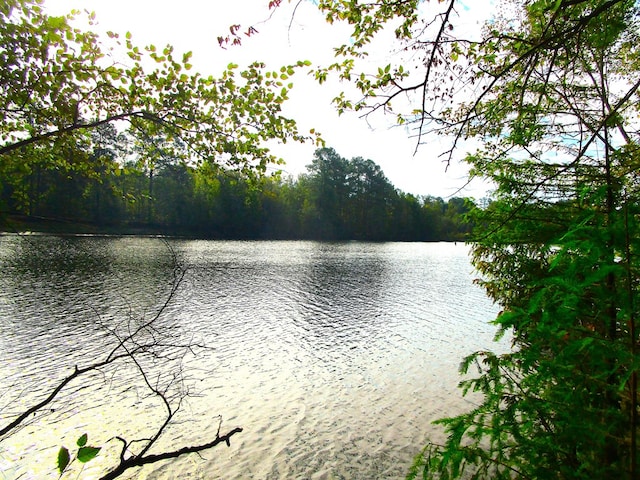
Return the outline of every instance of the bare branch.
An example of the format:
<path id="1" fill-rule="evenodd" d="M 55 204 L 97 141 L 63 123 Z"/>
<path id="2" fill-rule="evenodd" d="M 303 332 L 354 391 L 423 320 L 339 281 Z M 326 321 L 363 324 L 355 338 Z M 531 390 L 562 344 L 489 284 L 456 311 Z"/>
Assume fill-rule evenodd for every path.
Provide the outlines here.
<path id="1" fill-rule="evenodd" d="M 203 444 L 187 447 L 172 451 L 163 453 L 144 456 L 135 456 L 123 461 L 113 470 L 101 477 L 101 480 L 111 480 L 120 476 L 126 471 L 132 468 L 136 468 L 166 460 L 173 459 L 183 455 L 201 452 L 212 448 L 224 442 L 230 447 L 230 440 L 232 436 L 243 431 L 242 427 L 237 427 L 222 436 L 218 435 L 213 441 Z"/>
<path id="2" fill-rule="evenodd" d="M 165 300 L 148 320 L 138 323 L 133 315 L 129 313 L 129 321 L 114 327 L 108 327 L 99 322 L 107 332 L 117 340 L 116 345 L 112 347 L 103 360 L 95 362 L 83 368 L 76 367 L 73 373 L 62 379 L 45 398 L 28 408 L 0 430 L 0 436 L 9 435 L 31 416 L 52 402 L 71 382 L 91 372 L 101 372 L 102 368 L 120 361 L 131 362 L 135 368 L 138 376 L 149 393 L 159 399 L 165 412 L 160 424 L 148 438 L 128 441 L 120 435 L 113 438 L 122 444 L 117 465 L 102 477 L 106 479 L 118 477 L 130 469 L 191 453 L 198 453 L 214 447 L 223 442 L 229 445 L 231 436 L 242 431 L 240 427 L 235 428 L 223 435 L 220 434 L 221 420 L 214 440 L 209 442 L 156 454 L 147 454 L 174 419 L 184 399 L 191 394 L 184 385 L 183 371 L 181 367 L 167 374 L 160 371 L 154 379 L 151 372 L 144 363 L 145 358 L 182 363 L 185 357 L 197 345 L 190 339 L 187 343 L 178 342 L 170 327 L 160 327 L 158 323 L 172 301 L 185 277 L 186 270 L 181 266 L 175 250 L 165 240 L 173 265 L 171 286 Z M 138 453 L 127 455 L 132 444 L 143 443 Z M 162 339 L 168 335 L 174 340 L 168 341 Z M 176 393 L 171 392 L 177 387 Z"/>

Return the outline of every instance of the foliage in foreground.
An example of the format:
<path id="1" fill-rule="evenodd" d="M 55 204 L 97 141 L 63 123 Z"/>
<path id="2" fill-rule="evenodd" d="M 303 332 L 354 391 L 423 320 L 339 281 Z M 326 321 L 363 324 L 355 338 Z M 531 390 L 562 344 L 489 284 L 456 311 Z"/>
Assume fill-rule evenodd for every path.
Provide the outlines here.
<path id="1" fill-rule="evenodd" d="M 79 171 L 99 177 L 110 165 L 102 161 L 109 146 L 99 138 L 109 127 L 127 132 L 138 151 L 145 151 L 150 168 L 165 155 L 194 164 L 206 161 L 213 165 L 241 171 L 248 175 L 264 171 L 269 164 L 279 162 L 264 145 L 267 140 L 303 141 L 312 137 L 319 142 L 317 134 L 305 135 L 298 132 L 295 121 L 282 115 L 281 110 L 293 85 L 290 77 L 310 63 L 305 61 L 281 67 L 280 72 L 267 71 L 265 64 L 255 63 L 243 69 L 232 63 L 217 77 L 202 75 L 192 71 L 190 51 L 180 55 L 169 45 L 161 49 L 151 44 L 143 48 L 134 45 L 130 32 L 122 40 L 118 34 L 110 32 L 108 45 L 93 32 L 73 27 L 78 12 L 58 17 L 48 16 L 43 9 L 42 0 L 9 0 L 0 5 L 0 68 L 0 175 L 4 178 L 32 173 L 42 168 Z"/>
<path id="2" fill-rule="evenodd" d="M 57 466 L 61 477 L 73 461 L 77 459 L 81 463 L 86 463 L 91 461 L 97 456 L 101 449 L 100 447 L 94 447 L 87 445 L 88 439 L 88 435 L 85 433 L 78 438 L 76 442 L 77 450 L 73 456 L 70 453 L 69 449 L 64 446 L 61 447 L 58 453 L 57 462 Z"/>
<path id="3" fill-rule="evenodd" d="M 465 133 L 484 137 L 486 146 L 468 158 L 474 174 L 489 178 L 497 185 L 494 204 L 477 214 L 472 259 L 482 278 L 479 282 L 503 309 L 495 322 L 501 334 L 513 335 L 513 351 L 499 355 L 484 350 L 465 358 L 461 365 L 463 393 L 479 392 L 482 400 L 471 411 L 438 421 L 449 435 L 443 445 L 429 444 L 416 460 L 410 477 L 438 478 L 549 479 L 639 478 L 638 457 L 638 293 L 640 234 L 639 146 L 637 142 L 638 87 L 637 10 L 634 2 L 535 2 L 518 5 L 515 17 L 495 18 L 479 58 L 487 72 L 491 89 L 466 112 Z"/>

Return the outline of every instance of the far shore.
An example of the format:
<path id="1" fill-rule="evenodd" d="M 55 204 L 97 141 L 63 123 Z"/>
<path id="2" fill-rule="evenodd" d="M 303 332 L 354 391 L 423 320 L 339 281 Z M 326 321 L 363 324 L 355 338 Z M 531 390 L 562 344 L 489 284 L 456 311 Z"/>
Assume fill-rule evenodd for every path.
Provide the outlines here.
<path id="1" fill-rule="evenodd" d="M 81 236 L 133 236 L 162 237 L 201 240 L 316 240 L 320 241 L 323 239 L 266 237 L 253 237 L 241 238 L 220 234 L 206 234 L 173 227 L 159 225 L 125 224 L 99 224 L 75 220 L 23 215 L 0 216 L 0 236 L 13 234 L 26 235 L 38 235 Z M 451 239 L 449 240 L 435 240 L 435 242 L 465 242 L 461 239 Z M 339 242 L 350 241 L 349 239 L 324 239 L 324 241 L 335 241 Z M 377 241 L 373 240 L 361 239 L 361 241 Z"/>
<path id="2" fill-rule="evenodd" d="M 112 235 L 117 236 L 124 235 L 147 236 L 196 237 L 200 237 L 192 233 L 158 226 L 157 227 L 142 225 L 100 225 L 93 223 L 72 220 L 20 215 L 10 215 L 0 219 L 0 234 L 43 234 L 66 235 Z"/>

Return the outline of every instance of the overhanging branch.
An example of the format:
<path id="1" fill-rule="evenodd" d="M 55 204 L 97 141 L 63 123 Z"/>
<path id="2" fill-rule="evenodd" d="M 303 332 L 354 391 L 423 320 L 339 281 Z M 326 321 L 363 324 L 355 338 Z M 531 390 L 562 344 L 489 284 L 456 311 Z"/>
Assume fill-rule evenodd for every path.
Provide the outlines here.
<path id="1" fill-rule="evenodd" d="M 103 119 L 85 123 L 74 123 L 65 127 L 54 130 L 12 143 L 0 147 L 0 155 L 6 154 L 27 146 L 49 139 L 61 136 L 65 134 L 80 130 L 91 129 L 109 123 L 120 120 L 125 120 L 131 118 L 139 118 L 163 125 L 162 120 L 156 115 L 146 111 L 138 110 L 140 111 L 125 112 L 107 117 Z"/>

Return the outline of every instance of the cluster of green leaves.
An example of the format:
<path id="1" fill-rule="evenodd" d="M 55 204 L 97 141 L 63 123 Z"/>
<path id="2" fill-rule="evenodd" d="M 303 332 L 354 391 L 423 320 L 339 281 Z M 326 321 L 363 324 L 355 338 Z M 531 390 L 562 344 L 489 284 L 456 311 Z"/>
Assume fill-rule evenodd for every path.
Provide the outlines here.
<path id="1" fill-rule="evenodd" d="M 282 68 L 280 73 L 273 75 L 263 63 L 255 63 L 243 69 L 232 63 L 216 78 L 191 72 L 190 52 L 178 56 L 170 45 L 158 50 L 153 44 L 141 49 L 133 43 L 129 32 L 122 40 L 116 33 L 110 33 L 112 45 L 106 48 L 97 34 L 73 26 L 77 12 L 58 17 L 47 16 L 40 0 L 11 0 L 0 5 L 0 41 L 4 48 L 0 52 L 0 167 L 4 171 L 24 169 L 25 159 L 31 157 L 50 164 L 63 163 L 76 152 L 76 164 L 92 168 L 89 159 L 81 159 L 82 149 L 77 146 L 86 144 L 91 130 L 108 123 L 127 127 L 130 134 L 146 141 L 159 135 L 181 143 L 183 148 L 174 152 L 187 161 L 211 161 L 248 172 L 264 172 L 268 163 L 279 162 L 263 144 L 269 139 L 303 141 L 312 138 L 320 143 L 318 135 L 304 135 L 298 132 L 295 121 L 282 115 L 281 110 L 292 85 L 290 78 L 296 71 L 310 64 L 303 61 Z"/>
<path id="2" fill-rule="evenodd" d="M 561 233 L 555 225 L 538 235 L 532 233 L 532 242 L 522 243 L 522 232 L 503 224 L 506 215 L 513 224 L 526 224 L 531 218 L 523 210 L 514 215 L 514 206 L 507 202 L 492 204 L 491 212 L 483 215 L 489 226 L 500 228 L 500 235 L 474 246 L 474 262 L 486 277 L 482 283 L 491 297 L 505 308 L 495 322 L 501 332 L 513 337 L 514 351 L 500 355 L 485 351 L 466 357 L 460 369 L 468 378 L 461 383 L 464 393 L 479 392 L 483 398 L 476 408 L 461 415 L 439 421 L 449 434 L 445 445 L 430 445 L 415 462 L 413 475 L 424 474 L 425 478 L 464 478 L 463 473 L 475 478 L 636 478 L 632 464 L 638 427 L 634 414 L 637 403 L 637 382 L 633 380 L 638 368 L 637 336 L 635 332 L 638 262 L 624 253 L 638 249 L 638 203 L 626 204 L 615 219 L 574 204 L 551 205 L 539 211 L 538 225 L 546 226 L 557 219 L 570 218 Z M 629 232 L 629 244 L 621 240 L 619 255 L 610 251 L 606 223 L 615 222 L 615 231 L 623 237 Z"/>
<path id="3" fill-rule="evenodd" d="M 391 20 L 398 20 L 399 25 L 395 29 L 396 38 L 411 38 L 411 26 L 418 20 L 417 10 L 420 0 L 409 0 L 405 1 L 389 0 L 368 3 L 345 0 L 320 0 L 317 7 L 326 14 L 326 22 L 344 21 L 353 26 L 352 36 L 353 40 L 352 47 L 349 51 L 355 53 L 362 47 L 370 43 L 378 32 Z"/>
<path id="4" fill-rule="evenodd" d="M 101 449 L 100 447 L 87 446 L 88 439 L 88 435 L 85 433 L 78 438 L 76 442 L 78 449 L 73 460 L 71 457 L 69 450 L 63 446 L 59 449 L 57 460 L 57 467 L 61 477 L 71 464 L 74 459 L 75 459 L 84 464 L 92 460 L 97 456 Z"/>
<path id="5" fill-rule="evenodd" d="M 402 64 L 392 67 L 391 63 L 379 67 L 374 75 L 358 69 L 358 61 L 368 58 L 368 49 L 371 43 L 391 23 L 393 27 L 396 40 L 406 41 L 411 39 L 413 26 L 418 22 L 418 0 L 403 1 L 385 0 L 378 2 L 356 2 L 345 0 L 324 0 L 317 3 L 318 7 L 325 15 L 326 21 L 331 24 L 335 22 L 346 22 L 352 27 L 349 42 L 335 48 L 336 63 L 316 69 L 314 73 L 316 79 L 321 85 L 333 73 L 337 73 L 340 79 L 353 82 L 357 89 L 368 98 L 374 98 L 384 89 L 408 77 L 409 73 Z M 367 107 L 367 103 L 361 99 L 354 101 L 341 93 L 333 100 L 340 114 L 349 109 L 357 111 Z M 391 99 L 386 99 L 382 105 L 386 109 L 391 110 Z"/>

